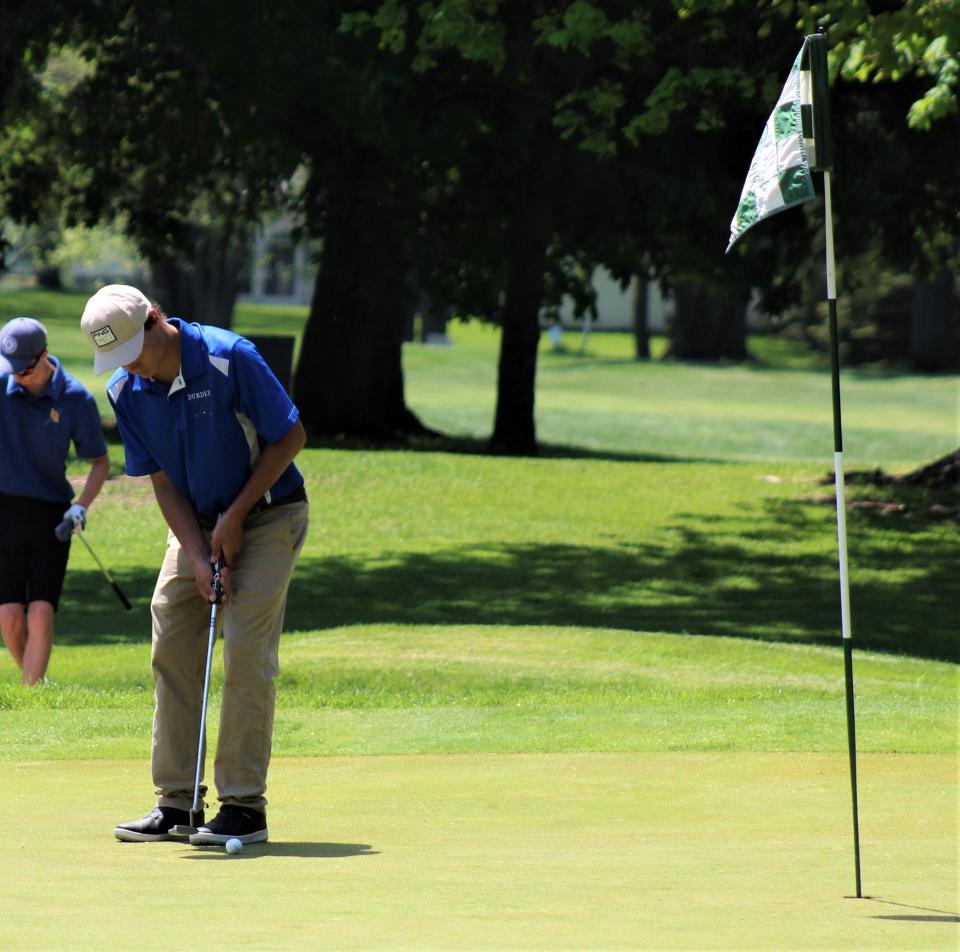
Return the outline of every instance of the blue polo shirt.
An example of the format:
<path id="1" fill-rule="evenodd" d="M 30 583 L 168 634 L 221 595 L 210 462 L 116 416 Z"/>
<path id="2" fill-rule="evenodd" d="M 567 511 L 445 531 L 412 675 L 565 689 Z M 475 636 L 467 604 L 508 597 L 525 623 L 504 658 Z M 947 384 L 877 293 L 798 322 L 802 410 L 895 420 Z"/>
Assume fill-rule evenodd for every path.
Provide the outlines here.
<path id="1" fill-rule="evenodd" d="M 0 492 L 68 504 L 75 494 L 65 474 L 66 465 L 71 439 L 79 458 L 92 459 L 107 453 L 99 414 L 94 397 L 76 378 L 64 371 L 58 360 L 51 356 L 55 371 L 43 393 L 36 397 L 17 382 L 13 375 L 0 375 Z"/>
<path id="2" fill-rule="evenodd" d="M 130 374 L 121 368 L 112 375 L 106 388 L 125 447 L 126 471 L 131 476 L 148 475 L 162 470 L 198 513 L 212 518 L 227 509 L 247 482 L 265 444 L 279 441 L 299 419 L 299 413 L 284 389 L 251 342 L 227 330 L 170 318 L 166 319 L 180 331 L 181 372 L 171 385 Z M 264 497 L 267 502 L 285 497 L 304 485 L 301 474 L 292 462 Z"/>

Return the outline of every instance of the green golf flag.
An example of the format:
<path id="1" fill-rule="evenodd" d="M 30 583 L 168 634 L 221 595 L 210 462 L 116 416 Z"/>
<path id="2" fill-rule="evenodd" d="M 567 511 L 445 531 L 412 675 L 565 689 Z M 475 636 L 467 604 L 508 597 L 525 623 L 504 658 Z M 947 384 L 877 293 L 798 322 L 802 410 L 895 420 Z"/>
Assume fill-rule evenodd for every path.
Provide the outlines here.
<path id="1" fill-rule="evenodd" d="M 749 169 L 736 212 L 731 223 L 731 234 L 727 252 L 741 235 L 756 223 L 781 211 L 812 199 L 815 194 L 810 171 L 802 118 L 802 96 L 801 65 L 804 49 L 800 49 L 775 108 L 768 119 Z"/>

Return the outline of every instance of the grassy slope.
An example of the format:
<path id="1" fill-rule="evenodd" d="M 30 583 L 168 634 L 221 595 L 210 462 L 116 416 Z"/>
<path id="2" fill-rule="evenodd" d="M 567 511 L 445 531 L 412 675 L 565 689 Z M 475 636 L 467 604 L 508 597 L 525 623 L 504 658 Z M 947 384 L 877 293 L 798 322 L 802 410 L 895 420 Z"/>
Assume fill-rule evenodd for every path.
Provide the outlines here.
<path id="1" fill-rule="evenodd" d="M 587 358 L 542 353 L 538 406 L 541 436 L 556 447 L 553 459 L 509 460 L 442 452 L 308 450 L 302 458 L 313 502 L 313 525 L 291 598 L 284 643 L 271 795 L 271 845 L 231 858 L 174 844 L 123 848 L 108 836 L 120 804 L 142 807 L 151 709 L 147 606 L 165 534 L 144 482 L 112 479 L 91 516 L 90 539 L 136 604 L 122 612 L 86 551 L 74 549 L 48 688 L 20 690 L 10 658 L 0 654 L 0 795 L 20 822 L 0 829 L 0 882 L 6 938 L 19 949 L 133 947 L 369 948 L 942 949 L 954 944 L 957 685 L 955 656 L 955 528 L 849 513 L 860 747 L 861 809 L 866 888 L 876 901 L 846 902 L 852 878 L 832 512 L 806 502 L 830 459 L 829 391 L 822 371 L 629 364 L 626 337 L 595 335 Z M 955 380 L 845 375 L 850 456 L 856 465 L 911 466 L 956 445 Z M 411 403 L 429 424 L 473 438 L 487 434 L 492 417 L 496 335 L 480 328 L 456 330 L 452 351 L 409 347 L 405 357 Z M 185 915 L 196 903 L 198 862 L 217 915 Z M 72 369 L 88 366 L 81 342 L 60 348 Z M 263 331 L 263 313 L 240 314 L 241 329 Z M 51 766 L 44 758 L 96 758 Z"/>
<path id="2" fill-rule="evenodd" d="M 276 748 L 280 754 L 500 750 L 841 750 L 845 742 L 831 510 L 796 501 L 809 490 L 803 466 L 635 464 L 557 459 L 520 461 L 440 454 L 308 450 L 304 459 L 314 505 L 314 522 L 288 610 Z M 91 520 L 90 537 L 136 605 L 132 614 L 119 609 L 86 551 L 73 551 L 49 690 L 25 693 L 15 686 L 12 662 L 0 655 L 0 756 L 134 756 L 146 753 L 151 696 L 148 661 L 148 601 L 165 533 L 143 481 L 114 480 Z M 891 529 L 890 522 L 854 512 L 850 522 L 862 749 L 949 752 L 956 743 L 956 668 L 949 664 L 863 653 L 864 644 L 927 656 L 951 657 L 957 582 L 951 559 L 955 530 L 941 525 Z M 585 494 L 576 477 L 586 471 L 604 491 Z"/>
<path id="3" fill-rule="evenodd" d="M 821 445 L 830 439 L 827 382 L 821 371 L 630 363 L 626 335 L 593 335 L 587 357 L 543 351 L 539 394 L 541 431 L 556 447 L 594 447 L 588 456 L 566 449 L 536 460 L 511 460 L 444 452 L 307 450 L 302 459 L 313 501 L 313 524 L 289 608 L 277 740 L 278 754 L 479 750 L 842 749 L 833 518 L 830 507 L 805 504 L 827 464 Z M 144 481 L 111 480 L 92 518 L 90 538 L 136 604 L 133 614 L 120 612 L 87 552 L 74 550 L 50 677 L 57 686 L 30 694 L 16 689 L 10 659 L 0 656 L 0 756 L 116 756 L 142 753 L 150 693 L 146 638 L 149 595 L 163 544 L 163 526 Z M 853 512 L 849 526 L 856 645 L 937 659 L 956 657 L 951 606 L 957 602 L 954 529 Z M 945 751 L 956 746 L 954 666 L 857 654 L 865 750 Z M 483 434 L 492 407 L 496 335 L 490 328 L 454 326 L 454 348 L 407 348 L 409 400 L 428 423 L 469 437 Z M 850 375 L 846 388 L 874 407 L 889 408 L 890 452 L 863 461 L 887 467 L 934 455 L 951 447 L 950 379 Z M 83 298 L 37 295 L 16 302 L 64 333 Z M 300 313 L 247 308 L 237 319 L 243 329 L 296 328 Z M 65 360 L 81 362 L 84 342 L 63 336 Z M 791 642 L 790 650 L 755 642 Z M 738 461 L 765 454 L 779 461 Z M 767 444 L 775 431 L 780 452 Z"/>
<path id="4" fill-rule="evenodd" d="M 277 755 L 403 754 L 481 752 L 770 751 L 838 752 L 846 747 L 841 664 L 836 649 L 586 628 L 404 627 L 383 624 L 292 634 L 285 638 L 275 745 Z M 7 759 L 148 757 L 152 694 L 149 683 L 149 646 L 139 645 L 60 647 L 57 652 L 57 684 L 43 692 L 25 692 L 11 685 L 0 687 L 0 756 Z M 860 652 L 856 663 L 862 751 L 942 753 L 956 749 L 956 678 L 952 665 Z M 216 657 L 211 722 L 217 718 L 221 664 Z"/>

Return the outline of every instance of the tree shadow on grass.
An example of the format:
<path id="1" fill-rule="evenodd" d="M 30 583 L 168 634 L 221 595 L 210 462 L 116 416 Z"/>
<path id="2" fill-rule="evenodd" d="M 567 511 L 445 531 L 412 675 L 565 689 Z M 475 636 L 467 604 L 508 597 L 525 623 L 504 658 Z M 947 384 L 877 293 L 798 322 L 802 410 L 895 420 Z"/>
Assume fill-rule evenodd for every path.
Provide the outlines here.
<path id="1" fill-rule="evenodd" d="M 325 437 L 311 434 L 307 446 L 312 449 L 329 449 L 354 451 L 447 453 L 461 455 L 495 456 L 501 455 L 490 449 L 489 438 L 462 437 L 437 434 L 400 437 L 393 440 L 364 439 L 357 437 Z M 537 452 L 530 458 L 543 459 L 572 459 L 635 463 L 698 464 L 734 464 L 735 460 L 704 457 L 685 457 L 648 453 L 625 452 L 551 443 L 540 441 Z"/>
<path id="2" fill-rule="evenodd" d="M 87 645 L 92 644 L 150 643 L 151 637 L 150 601 L 160 567 L 159 562 L 155 565 L 134 570 L 111 570 L 111 574 L 132 605 L 132 610 L 126 610 L 120 603 L 106 579 L 98 569 L 68 569 L 55 623 L 55 644 Z"/>
<path id="3" fill-rule="evenodd" d="M 820 514 L 792 502 L 768 505 L 768 520 L 747 512 L 742 518 L 715 518 L 707 528 L 702 516 L 684 516 L 663 531 L 670 545 L 624 544 L 609 548 L 568 544 L 515 544 L 464 546 L 428 553 L 386 553 L 377 560 L 358 561 L 347 558 L 313 559 L 300 567 L 288 608 L 286 629 L 308 630 L 361 623 L 535 625 L 607 627 L 839 645 L 839 596 L 835 553 L 796 554 L 794 543 L 833 531 Z M 924 657 L 955 659 L 952 612 L 958 596 L 954 546 L 916 530 L 897 537 L 897 551 L 890 551 L 877 533 L 868 532 L 853 546 L 852 598 L 857 646 Z M 893 572 L 906 565 L 916 568 L 909 574 Z"/>
<path id="4" fill-rule="evenodd" d="M 659 531 L 664 544 L 613 542 L 609 547 L 556 543 L 489 543 L 456 546 L 430 552 L 385 551 L 376 558 L 343 556 L 303 559 L 297 567 L 288 602 L 285 631 L 312 630 L 359 624 L 579 626 L 696 634 L 832 645 L 840 645 L 838 576 L 835 550 L 826 543 L 814 553 L 800 551 L 812 539 L 834 539 L 832 522 L 822 508 L 789 501 L 768 501 L 762 510 L 751 508 L 736 516 L 680 515 Z M 954 610 L 960 599 L 954 540 L 906 523 L 893 534 L 887 521 L 856 513 L 850 520 L 851 594 L 855 646 L 947 661 L 957 659 Z M 149 642 L 149 600 L 157 569 L 122 573 L 117 580 L 134 603 L 134 611 L 124 611 L 98 572 L 75 572 L 68 577 L 57 635 L 59 643 Z"/>

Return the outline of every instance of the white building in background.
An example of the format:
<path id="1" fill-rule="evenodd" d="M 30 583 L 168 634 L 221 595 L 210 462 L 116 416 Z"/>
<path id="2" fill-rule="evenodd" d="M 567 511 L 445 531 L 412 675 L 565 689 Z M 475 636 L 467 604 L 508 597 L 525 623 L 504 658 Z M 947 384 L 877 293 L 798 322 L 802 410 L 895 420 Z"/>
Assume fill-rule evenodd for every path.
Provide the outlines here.
<path id="1" fill-rule="evenodd" d="M 282 305 L 309 305 L 313 289 L 316 269 L 310 258 L 309 245 L 303 241 L 296 242 L 292 234 L 292 220 L 283 216 L 256 229 L 251 252 L 251 263 L 247 280 L 242 284 L 241 301 L 253 303 L 266 303 Z"/>
<path id="2" fill-rule="evenodd" d="M 254 238 L 249 275 L 239 299 L 245 302 L 290 305 L 310 305 L 316 269 L 311 261 L 307 242 L 295 242 L 291 234 L 292 222 L 287 218 L 280 218 L 258 229 Z M 633 319 L 633 308 L 637 282 L 635 277 L 624 291 L 606 269 L 599 268 L 595 272 L 592 281 L 597 294 L 596 310 L 597 320 L 591 322 L 590 329 L 631 331 Z M 662 295 L 657 285 L 650 283 L 647 287 L 648 329 L 655 334 L 663 331 L 670 304 Z M 582 320 L 575 319 L 573 303 L 566 297 L 560 308 L 560 321 L 565 328 L 581 328 Z"/>
<path id="3" fill-rule="evenodd" d="M 309 306 L 314 288 L 316 269 L 307 242 L 294 240 L 292 218 L 282 216 L 256 229 L 251 249 L 249 267 L 241 278 L 239 301 L 252 303 Z M 141 284 L 149 283 L 145 263 L 137 257 L 132 247 L 122 246 L 107 240 L 109 232 L 104 228 L 105 237 L 95 260 L 74 261 L 65 267 L 64 276 L 69 283 L 81 287 L 100 285 L 113 282 Z M 595 270 L 592 281 L 596 294 L 596 321 L 590 321 L 589 330 L 607 330 L 630 331 L 637 282 L 635 277 L 624 291 L 604 268 Z M 662 295 L 657 285 L 650 283 L 647 287 L 648 328 L 653 333 L 662 332 L 672 303 Z M 13 255 L 5 276 L 6 283 L 32 284 L 36 272 L 29 254 Z M 560 309 L 560 323 L 566 329 L 583 329 L 583 321 L 575 319 L 573 302 L 565 297 Z"/>
<path id="4" fill-rule="evenodd" d="M 633 310 L 637 287 L 637 277 L 633 278 L 625 290 L 621 289 L 620 285 L 605 268 L 599 268 L 594 271 L 591 282 L 596 292 L 596 321 L 591 320 L 589 329 L 628 331 L 633 330 Z M 650 333 L 662 333 L 671 305 L 670 301 L 662 295 L 659 286 L 650 281 L 647 285 L 647 322 Z M 560 309 L 560 321 L 565 328 L 581 328 L 584 321 L 575 319 L 573 302 L 565 296 Z"/>

